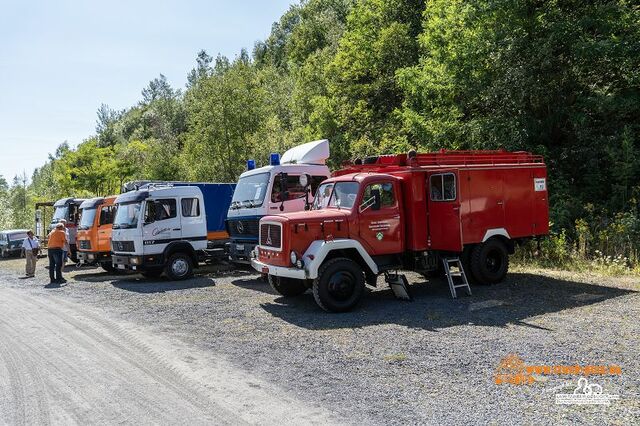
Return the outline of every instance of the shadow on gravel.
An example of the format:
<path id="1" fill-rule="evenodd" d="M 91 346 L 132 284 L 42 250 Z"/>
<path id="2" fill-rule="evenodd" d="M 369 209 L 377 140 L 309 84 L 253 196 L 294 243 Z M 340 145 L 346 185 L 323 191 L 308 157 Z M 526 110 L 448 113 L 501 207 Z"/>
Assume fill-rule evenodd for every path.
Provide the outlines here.
<path id="1" fill-rule="evenodd" d="M 150 293 L 161 293 L 198 288 L 214 287 L 216 282 L 212 279 L 207 277 L 197 277 L 195 278 L 183 281 L 171 281 L 159 279 L 155 281 L 148 280 L 143 278 L 136 280 L 131 279 L 127 280 L 120 279 L 112 282 L 111 284 L 115 287 L 124 290 L 133 292 L 149 294 Z"/>
<path id="2" fill-rule="evenodd" d="M 275 291 L 273 291 L 267 281 L 257 277 L 238 279 L 231 281 L 231 284 L 238 287 L 262 292 L 276 295 Z"/>
<path id="3" fill-rule="evenodd" d="M 379 324 L 395 324 L 434 331 L 439 329 L 461 325 L 495 326 L 500 327 L 513 324 L 551 331 L 550 329 L 527 323 L 526 319 L 535 316 L 598 303 L 635 292 L 628 290 L 577 282 L 556 279 L 549 277 L 513 272 L 504 283 L 491 286 L 472 286 L 473 296 L 459 295 L 458 299 L 452 299 L 447 284 L 441 280 L 426 283 L 413 283 L 410 287 L 413 298 L 412 302 L 396 300 L 390 289 L 368 292 L 361 305 L 351 312 L 340 314 L 324 313 L 315 303 L 310 291 L 299 297 L 291 298 L 280 297 L 273 303 L 261 304 L 262 308 L 274 316 L 297 326 L 312 329 L 326 329 L 353 328 Z"/>

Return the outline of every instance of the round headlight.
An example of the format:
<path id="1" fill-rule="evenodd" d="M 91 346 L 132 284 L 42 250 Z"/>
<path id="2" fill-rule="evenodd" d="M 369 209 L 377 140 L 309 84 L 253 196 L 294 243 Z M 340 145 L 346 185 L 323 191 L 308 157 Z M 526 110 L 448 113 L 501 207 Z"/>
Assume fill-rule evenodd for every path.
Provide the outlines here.
<path id="1" fill-rule="evenodd" d="M 293 265 L 295 265 L 298 259 L 296 254 L 295 251 L 291 251 L 290 254 L 290 260 Z"/>

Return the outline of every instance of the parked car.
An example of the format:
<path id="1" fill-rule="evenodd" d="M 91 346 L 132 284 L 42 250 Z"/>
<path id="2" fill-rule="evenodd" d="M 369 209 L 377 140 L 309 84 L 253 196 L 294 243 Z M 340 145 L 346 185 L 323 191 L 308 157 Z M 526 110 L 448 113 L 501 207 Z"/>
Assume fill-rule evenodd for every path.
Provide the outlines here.
<path id="1" fill-rule="evenodd" d="M 22 250 L 22 244 L 24 240 L 27 236 L 27 230 L 12 230 L 0 231 L 0 257 L 5 258 L 9 257 L 13 255 L 20 255 Z"/>

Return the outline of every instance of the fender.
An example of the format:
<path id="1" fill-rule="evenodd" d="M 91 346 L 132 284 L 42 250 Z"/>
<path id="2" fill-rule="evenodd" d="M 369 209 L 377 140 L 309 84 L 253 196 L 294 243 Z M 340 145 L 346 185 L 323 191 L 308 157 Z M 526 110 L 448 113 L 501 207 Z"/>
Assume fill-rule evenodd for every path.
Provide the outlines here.
<path id="1" fill-rule="evenodd" d="M 489 229 L 486 231 L 484 236 L 482 240 L 483 243 L 487 241 L 489 239 L 495 236 L 502 236 L 508 239 L 509 240 L 511 239 L 506 229 L 504 228 L 492 228 L 494 229 Z"/>
<path id="2" fill-rule="evenodd" d="M 360 255 L 375 276 L 379 273 L 378 267 L 374 261 L 363 247 L 358 241 L 351 239 L 336 239 L 331 241 L 318 240 L 313 242 L 304 253 L 303 258 L 305 265 L 306 274 L 308 279 L 313 279 L 317 278 L 319 269 L 326 258 L 331 252 L 336 250 L 353 249 L 357 250 Z"/>
<path id="3" fill-rule="evenodd" d="M 176 252 L 182 252 L 187 253 L 191 257 L 194 262 L 194 267 L 197 263 L 197 258 L 195 250 L 191 244 L 187 241 L 183 240 L 178 240 L 180 241 L 175 241 L 168 244 L 163 253 L 165 263 L 172 254 Z"/>

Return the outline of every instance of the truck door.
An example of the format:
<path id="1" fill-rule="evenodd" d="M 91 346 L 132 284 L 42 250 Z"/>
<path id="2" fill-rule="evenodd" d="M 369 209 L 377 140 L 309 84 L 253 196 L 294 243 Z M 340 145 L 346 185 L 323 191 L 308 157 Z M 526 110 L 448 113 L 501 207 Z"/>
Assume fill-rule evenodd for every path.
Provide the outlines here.
<path id="1" fill-rule="evenodd" d="M 161 253 L 168 243 L 181 239 L 182 233 L 180 218 L 177 212 L 177 200 L 174 198 L 163 198 L 165 199 L 147 200 L 144 219 L 143 232 L 143 241 L 145 253 Z"/>
<path id="2" fill-rule="evenodd" d="M 102 206 L 98 213 L 100 215 L 98 219 L 98 244 L 97 251 L 104 252 L 109 252 L 111 248 L 112 225 L 115 206 Z"/>
<path id="3" fill-rule="evenodd" d="M 201 201 L 199 197 L 191 196 L 180 199 L 180 207 L 182 230 L 182 235 L 183 239 L 190 240 L 193 246 L 197 248 L 198 245 L 203 245 L 202 249 L 206 247 L 206 239 L 204 240 L 201 238 L 207 235 L 207 226 L 206 226 L 204 210 L 201 206 Z"/>
<path id="4" fill-rule="evenodd" d="M 427 195 L 428 205 L 428 223 L 430 248 L 436 250 L 459 252 L 462 251 L 462 233 L 460 215 L 460 204 L 459 195 L 458 174 L 457 170 L 450 170 L 429 174 L 427 187 L 429 192 Z"/>
<path id="5" fill-rule="evenodd" d="M 373 255 L 394 254 L 404 252 L 404 242 L 399 200 L 400 193 L 396 181 L 383 181 L 368 183 L 365 188 L 358 208 L 359 216 L 359 234 L 361 240 Z"/>

